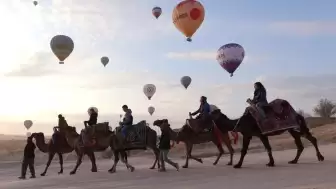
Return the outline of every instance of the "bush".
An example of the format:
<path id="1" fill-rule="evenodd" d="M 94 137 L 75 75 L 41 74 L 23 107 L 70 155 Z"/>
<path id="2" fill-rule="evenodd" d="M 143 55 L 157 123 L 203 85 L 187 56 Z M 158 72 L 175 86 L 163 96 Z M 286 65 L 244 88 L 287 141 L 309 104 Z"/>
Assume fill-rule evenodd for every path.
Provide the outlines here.
<path id="1" fill-rule="evenodd" d="M 321 99 L 316 107 L 313 108 L 313 112 L 318 116 L 325 118 L 329 118 L 334 116 L 336 113 L 336 103 L 335 103 L 328 99 Z"/>

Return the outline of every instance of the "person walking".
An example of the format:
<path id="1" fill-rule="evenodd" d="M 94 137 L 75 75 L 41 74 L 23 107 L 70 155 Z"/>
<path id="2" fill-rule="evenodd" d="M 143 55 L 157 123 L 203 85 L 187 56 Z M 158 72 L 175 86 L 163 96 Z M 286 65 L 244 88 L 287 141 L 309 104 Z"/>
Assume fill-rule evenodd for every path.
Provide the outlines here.
<path id="1" fill-rule="evenodd" d="M 28 137 L 27 139 L 27 143 L 24 149 L 24 154 L 21 171 L 21 177 L 20 175 L 19 179 L 26 179 L 26 173 L 28 166 L 31 173 L 31 177 L 29 178 L 36 178 L 35 173 L 34 163 L 35 155 L 35 151 L 36 147 L 32 140 L 32 137 Z"/>
<path id="2" fill-rule="evenodd" d="M 165 162 L 176 168 L 177 171 L 179 171 L 179 164 L 172 161 L 168 158 L 168 154 L 171 147 L 170 143 L 171 139 L 171 130 L 168 121 L 166 121 L 160 126 L 161 132 L 161 136 L 159 146 L 160 153 L 159 160 L 160 158 L 161 167 L 159 170 L 159 172 L 164 172 L 166 171 L 165 166 Z"/>

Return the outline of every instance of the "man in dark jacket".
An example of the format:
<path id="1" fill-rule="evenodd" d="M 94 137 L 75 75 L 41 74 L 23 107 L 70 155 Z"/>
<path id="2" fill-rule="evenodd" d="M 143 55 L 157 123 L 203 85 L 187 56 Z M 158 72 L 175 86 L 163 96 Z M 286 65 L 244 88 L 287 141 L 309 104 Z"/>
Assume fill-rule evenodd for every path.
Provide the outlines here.
<path id="1" fill-rule="evenodd" d="M 31 173 L 31 177 L 29 178 L 36 178 L 35 176 L 34 161 L 35 157 L 35 153 L 34 152 L 36 147 L 32 140 L 32 137 L 28 137 L 27 139 L 27 143 L 24 149 L 24 155 L 22 164 L 21 175 L 19 178 L 20 179 L 26 179 L 26 171 L 29 166 L 29 168 Z"/>
<path id="2" fill-rule="evenodd" d="M 170 143 L 171 139 L 171 131 L 170 126 L 167 120 L 165 120 L 165 121 L 160 127 L 161 131 L 160 144 L 159 142 L 160 158 L 161 167 L 159 170 L 160 172 L 164 172 L 166 171 L 165 166 L 165 162 L 176 168 L 178 171 L 179 169 L 179 165 L 168 158 L 168 154 L 171 147 Z"/>
<path id="3" fill-rule="evenodd" d="M 192 116 L 199 114 L 196 118 L 196 119 L 203 118 L 206 116 L 210 114 L 210 106 L 207 101 L 207 98 L 204 96 L 203 95 L 200 99 L 200 106 L 198 110 L 192 113 L 188 113 Z"/>
<path id="4" fill-rule="evenodd" d="M 92 107 L 89 111 L 89 113 L 90 117 L 88 121 L 84 121 L 84 125 L 85 127 L 90 126 L 96 125 L 97 124 L 98 114 Z"/>

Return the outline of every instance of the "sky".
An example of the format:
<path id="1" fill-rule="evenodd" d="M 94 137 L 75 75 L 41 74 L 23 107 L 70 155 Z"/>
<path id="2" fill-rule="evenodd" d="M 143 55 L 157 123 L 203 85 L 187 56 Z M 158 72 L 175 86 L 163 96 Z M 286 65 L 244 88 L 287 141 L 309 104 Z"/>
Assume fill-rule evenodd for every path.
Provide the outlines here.
<path id="1" fill-rule="evenodd" d="M 159 118 L 168 118 L 175 129 L 182 126 L 190 111 L 198 109 L 200 96 L 207 96 L 210 104 L 214 104 L 231 118 L 239 117 L 247 106 L 246 99 L 252 96 L 254 82 L 261 81 L 267 89 L 269 101 L 278 98 L 287 99 L 295 109 L 303 109 L 308 114 L 321 98 L 335 100 L 336 90 L 334 83 L 336 79 L 335 65 L 336 24 L 335 1 L 297 0 L 268 1 L 264 0 L 222 0 L 200 1 L 205 8 L 205 20 L 193 38 L 193 43 L 186 42 L 185 38 L 173 25 L 171 15 L 178 0 L 40 0 L 38 5 L 34 6 L 31 0 L 1 0 L 0 5 L 0 21 L 2 25 L 0 38 L 1 44 L 0 85 L 2 90 L 0 116 L 0 134 L 26 134 L 23 121 L 27 119 L 33 120 L 34 124 L 30 131 L 51 133 L 53 126 L 57 124 L 57 115 L 62 112 L 69 124 L 83 129 L 82 122 L 88 119 L 87 109 L 92 106 L 99 108 L 99 122 L 109 121 L 112 127 L 118 123 L 122 105 L 127 104 L 132 110 L 136 121 L 146 120 L 150 123 Z M 227 43 L 238 43 L 244 47 L 246 56 L 243 62 L 232 77 L 220 67 L 215 58 L 218 48 Z M 50 41 L 52 37 L 60 34 L 67 35 L 73 39 L 75 45 L 73 53 L 66 60 L 64 65 L 60 65 L 50 48 Z M 157 91 L 150 102 L 143 93 L 143 86 L 148 83 L 156 84 Z M 193 79 L 187 91 L 180 85 L 180 78 L 187 75 Z M 157 21 L 151 13 L 153 6 L 160 6 L 164 12 Z M 104 68 L 100 62 L 101 56 L 108 56 L 111 62 Z M 150 117 L 146 109 L 151 105 L 156 108 L 154 115 Z"/>

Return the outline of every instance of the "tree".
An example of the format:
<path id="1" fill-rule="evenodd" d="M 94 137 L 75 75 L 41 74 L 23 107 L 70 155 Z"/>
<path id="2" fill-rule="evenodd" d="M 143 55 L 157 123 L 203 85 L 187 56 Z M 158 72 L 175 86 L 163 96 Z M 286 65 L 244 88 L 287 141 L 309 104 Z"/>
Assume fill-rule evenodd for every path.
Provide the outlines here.
<path id="1" fill-rule="evenodd" d="M 309 114 L 304 112 L 304 110 L 300 109 L 299 108 L 296 112 L 306 118 L 309 117 L 313 117 Z"/>
<path id="2" fill-rule="evenodd" d="M 324 118 L 329 118 L 335 116 L 336 112 L 336 103 L 328 99 L 321 99 L 316 107 L 313 108 L 313 112 L 317 115 Z"/>

